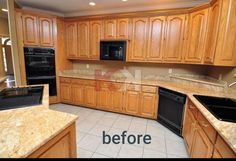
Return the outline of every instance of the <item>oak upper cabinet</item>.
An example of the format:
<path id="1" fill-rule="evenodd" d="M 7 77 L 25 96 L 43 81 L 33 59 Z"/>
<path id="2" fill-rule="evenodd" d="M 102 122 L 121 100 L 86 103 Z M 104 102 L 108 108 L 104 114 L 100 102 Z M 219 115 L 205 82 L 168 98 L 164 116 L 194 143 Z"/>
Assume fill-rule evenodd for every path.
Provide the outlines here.
<path id="1" fill-rule="evenodd" d="M 222 4 L 220 20 L 219 27 L 219 31 L 216 48 L 215 63 L 214 62 L 215 65 L 224 66 L 236 66 L 236 52 L 235 54 L 236 48 L 236 1 L 234 0 L 223 0 L 219 2 L 223 3 Z"/>
<path id="2" fill-rule="evenodd" d="M 23 14 L 22 17 L 23 33 L 24 45 L 35 46 L 39 46 L 39 28 L 38 23 L 37 16 L 27 14 Z"/>
<path id="3" fill-rule="evenodd" d="M 139 113 L 140 97 L 140 92 L 138 91 L 126 91 L 125 98 L 125 109 L 124 107 L 125 113 L 133 115 L 138 115 Z"/>
<path id="4" fill-rule="evenodd" d="M 151 17 L 149 21 L 149 27 L 148 44 L 147 58 L 146 60 L 150 62 L 160 62 L 162 61 L 163 51 L 164 40 L 165 30 L 166 22 L 165 24 L 166 18 L 165 16 L 160 16 L 158 17 Z"/>
<path id="5" fill-rule="evenodd" d="M 128 39 L 129 37 L 129 19 L 127 18 L 123 18 L 125 19 L 118 19 L 117 22 L 117 32 L 116 30 L 117 35 L 116 38 L 119 39 Z"/>
<path id="6" fill-rule="evenodd" d="M 76 58 L 77 56 L 77 23 L 75 22 L 67 22 L 66 25 L 66 49 L 68 58 Z"/>
<path id="7" fill-rule="evenodd" d="M 189 20 L 189 24 L 188 28 L 189 28 L 187 39 L 187 51 L 185 57 L 185 62 L 192 63 L 199 63 L 199 64 L 203 62 L 204 50 L 206 40 L 206 36 L 208 17 L 208 13 L 209 9 L 208 8 L 203 10 L 197 11 L 190 13 Z"/>
<path id="8" fill-rule="evenodd" d="M 207 30 L 207 36 L 205 44 L 204 61 L 205 64 L 213 64 L 214 62 L 216 47 L 218 31 L 219 31 L 219 21 L 220 17 L 221 1 L 218 0 L 210 7 L 209 12 L 209 16 Z"/>
<path id="9" fill-rule="evenodd" d="M 105 20 L 104 23 L 104 36 L 105 34 L 104 38 L 107 39 L 115 39 L 116 37 L 116 28 L 117 20 L 115 19 L 111 19 L 109 20 Z"/>
<path id="10" fill-rule="evenodd" d="M 178 15 L 170 16 L 167 17 L 166 28 L 165 40 L 164 47 L 163 58 L 164 56 L 164 61 L 169 62 L 181 63 L 183 55 L 184 54 L 183 49 L 184 40 L 185 26 L 185 22 L 187 18 L 187 15 L 183 14 L 182 15 Z"/>
<path id="11" fill-rule="evenodd" d="M 40 45 L 44 47 L 53 47 L 54 45 L 54 43 L 53 38 L 54 40 L 53 33 L 53 19 L 49 18 L 40 17 L 39 19 L 40 35 Z"/>
<path id="12" fill-rule="evenodd" d="M 148 22 L 148 18 L 133 18 L 132 21 L 132 36 L 129 45 L 128 57 L 127 56 L 128 61 L 137 61 L 137 62 L 141 61 L 145 61 L 147 50 L 147 44 Z"/>
<path id="13" fill-rule="evenodd" d="M 194 130 L 195 130 L 192 146 L 191 153 L 191 158 L 210 158 L 212 157 L 213 149 L 213 145 L 208 138 L 204 132 L 198 124 L 197 124 Z"/>
<path id="14" fill-rule="evenodd" d="M 82 22 L 78 22 L 78 26 L 77 28 L 78 30 L 77 35 L 78 33 L 77 39 L 78 37 L 78 58 L 81 59 L 88 59 L 89 57 L 89 42 L 90 44 L 89 37 L 89 22 L 87 21 L 80 21 Z"/>
<path id="15" fill-rule="evenodd" d="M 89 58 L 93 60 L 99 60 L 100 52 L 100 40 L 102 39 L 103 31 L 103 26 L 102 21 L 90 21 L 90 27 L 89 32 L 90 40 L 89 38 L 90 42 L 89 43 L 90 47 Z"/>

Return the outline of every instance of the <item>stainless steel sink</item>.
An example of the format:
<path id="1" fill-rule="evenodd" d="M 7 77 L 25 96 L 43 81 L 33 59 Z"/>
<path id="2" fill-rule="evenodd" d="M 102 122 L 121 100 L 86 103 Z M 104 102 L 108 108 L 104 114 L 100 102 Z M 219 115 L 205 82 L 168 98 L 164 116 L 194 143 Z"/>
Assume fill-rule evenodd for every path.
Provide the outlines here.
<path id="1" fill-rule="evenodd" d="M 224 121 L 236 123 L 236 100 L 234 99 L 227 98 L 213 97 L 206 96 L 194 95 L 195 98 L 206 107 L 209 111 L 210 112 L 219 120 Z"/>

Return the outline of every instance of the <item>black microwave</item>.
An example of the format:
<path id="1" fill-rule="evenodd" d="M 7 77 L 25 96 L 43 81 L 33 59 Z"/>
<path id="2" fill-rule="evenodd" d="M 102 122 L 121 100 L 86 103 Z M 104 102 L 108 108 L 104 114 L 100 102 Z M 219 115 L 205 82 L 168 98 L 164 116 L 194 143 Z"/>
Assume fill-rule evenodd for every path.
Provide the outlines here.
<path id="1" fill-rule="evenodd" d="M 126 59 L 126 50 L 127 42 L 125 41 L 101 41 L 100 44 L 100 60 L 108 60 L 125 61 Z"/>

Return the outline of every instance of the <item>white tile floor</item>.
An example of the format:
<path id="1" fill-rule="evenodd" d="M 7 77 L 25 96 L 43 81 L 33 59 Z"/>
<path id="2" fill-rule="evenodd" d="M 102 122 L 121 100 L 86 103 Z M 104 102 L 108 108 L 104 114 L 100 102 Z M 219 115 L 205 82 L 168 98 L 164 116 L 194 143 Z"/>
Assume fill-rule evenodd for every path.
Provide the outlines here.
<path id="1" fill-rule="evenodd" d="M 166 128 L 161 125 L 155 121 L 124 115 L 114 113 L 106 112 L 79 107 L 61 104 L 59 104 L 50 106 L 51 109 L 78 115 L 79 117 L 76 123 L 77 139 L 77 150 L 79 158 L 189 158 L 184 143 L 183 139 L 179 137 Z M 122 132 L 127 130 L 129 134 L 138 135 L 143 135 L 147 134 L 152 136 L 151 144 L 146 145 L 142 144 L 138 144 L 132 145 L 128 144 L 120 145 L 122 144 L 117 145 L 113 144 L 106 145 L 102 144 L 102 131 L 104 131 L 108 134 L 112 136 L 115 134 L 121 135 Z"/>

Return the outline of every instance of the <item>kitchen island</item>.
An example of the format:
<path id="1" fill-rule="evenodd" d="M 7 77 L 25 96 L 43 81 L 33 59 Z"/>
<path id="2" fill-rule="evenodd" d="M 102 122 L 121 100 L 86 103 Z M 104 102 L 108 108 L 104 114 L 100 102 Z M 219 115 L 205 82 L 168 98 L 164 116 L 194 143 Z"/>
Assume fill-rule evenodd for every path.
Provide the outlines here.
<path id="1" fill-rule="evenodd" d="M 0 158 L 76 158 L 76 142 L 75 127 L 75 123 L 77 116 L 65 113 L 54 111 L 49 109 L 49 89 L 48 85 L 44 85 L 44 89 L 42 103 L 41 105 L 9 110 L 4 111 L 0 111 Z"/>

